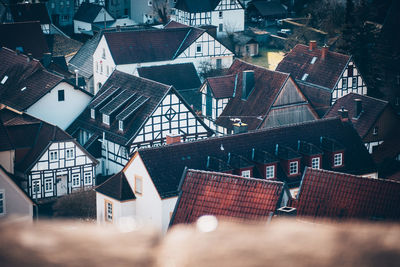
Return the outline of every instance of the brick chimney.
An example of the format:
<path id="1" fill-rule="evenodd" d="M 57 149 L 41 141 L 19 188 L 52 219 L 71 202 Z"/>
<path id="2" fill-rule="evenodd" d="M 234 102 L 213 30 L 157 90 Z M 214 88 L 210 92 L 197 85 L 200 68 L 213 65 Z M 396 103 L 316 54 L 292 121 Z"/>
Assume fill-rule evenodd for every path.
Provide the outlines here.
<path id="1" fill-rule="evenodd" d="M 309 50 L 312 51 L 317 48 L 317 42 L 315 40 L 311 40 L 309 43 Z"/>
<path id="2" fill-rule="evenodd" d="M 243 71 L 242 88 L 242 99 L 246 101 L 251 91 L 254 87 L 255 82 L 254 79 L 254 71 L 252 70 L 245 70 L 247 71 Z"/>
<path id="3" fill-rule="evenodd" d="M 342 107 L 342 108 L 338 110 L 338 114 L 343 122 L 347 122 L 348 120 L 348 110 L 344 109 L 344 107 Z"/>
<path id="4" fill-rule="evenodd" d="M 323 61 L 326 57 L 328 53 L 329 49 L 329 48 L 326 44 L 322 47 L 321 52 L 322 52 L 321 54 L 321 58 Z"/>
<path id="5" fill-rule="evenodd" d="M 360 115 L 362 111 L 362 100 L 360 99 L 355 99 L 354 102 L 355 105 L 355 109 L 354 118 L 358 118 Z"/>
<path id="6" fill-rule="evenodd" d="M 171 133 L 166 135 L 166 144 L 168 145 L 178 143 L 182 142 L 181 141 L 181 135 L 177 134 L 171 134 Z"/>

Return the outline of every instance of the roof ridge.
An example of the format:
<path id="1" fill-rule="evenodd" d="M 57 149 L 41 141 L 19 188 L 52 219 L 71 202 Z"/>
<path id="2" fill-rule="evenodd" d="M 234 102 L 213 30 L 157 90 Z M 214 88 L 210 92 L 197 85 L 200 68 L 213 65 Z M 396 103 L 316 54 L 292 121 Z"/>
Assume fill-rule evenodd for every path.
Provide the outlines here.
<path id="1" fill-rule="evenodd" d="M 166 88 L 171 88 L 172 86 L 173 85 L 168 85 L 158 82 L 154 80 L 149 79 L 144 77 L 136 76 L 135 75 L 120 71 L 116 69 L 115 69 L 113 73 L 119 73 L 127 75 L 131 77 L 133 77 L 139 80 L 141 79 L 147 82 L 151 83 L 158 84 Z"/>
<path id="2" fill-rule="evenodd" d="M 332 51 L 328 49 L 329 53 L 333 53 L 339 55 L 348 57 L 352 57 L 352 55 L 350 55 L 334 51 Z M 308 45 L 302 44 L 296 44 L 295 48 L 297 46 L 301 46 L 308 47 Z M 319 46 L 316 47 L 317 50 L 321 50 L 322 49 L 317 47 Z M 313 49 L 312 51 L 314 51 Z"/>
<path id="3" fill-rule="evenodd" d="M 282 74 L 288 76 L 290 76 L 290 73 L 287 73 L 275 70 L 271 70 L 265 67 L 253 64 L 254 63 L 250 63 L 238 58 L 237 57 L 233 63 L 232 62 L 231 68 L 235 61 L 238 61 L 247 65 L 250 65 L 255 67 L 259 69 L 260 69 L 273 73 L 277 73 Z"/>
<path id="4" fill-rule="evenodd" d="M 343 98 L 350 95 L 354 95 L 362 97 L 369 98 L 369 99 L 378 101 L 382 102 L 386 104 L 389 104 L 389 102 L 385 100 L 373 97 L 366 95 L 359 94 L 357 93 L 352 92 L 342 97 Z"/>

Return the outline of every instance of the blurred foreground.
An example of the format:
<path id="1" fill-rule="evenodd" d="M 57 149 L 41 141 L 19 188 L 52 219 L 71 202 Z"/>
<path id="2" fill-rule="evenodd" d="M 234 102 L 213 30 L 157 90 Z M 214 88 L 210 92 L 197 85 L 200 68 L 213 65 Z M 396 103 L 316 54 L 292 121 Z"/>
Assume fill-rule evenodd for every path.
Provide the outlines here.
<path id="1" fill-rule="evenodd" d="M 274 220 L 269 224 L 243 224 L 228 222 L 204 221 L 195 225 L 179 225 L 170 230 L 164 238 L 160 233 L 148 228 L 138 226 L 131 222 L 122 227 L 102 227 L 88 223 L 52 221 L 28 224 L 2 220 L 0 224 L 0 266 L 52 266 L 56 265 L 75 266 L 161 266 L 170 267 L 193 266 L 228 266 L 232 267 L 255 266 L 397 266 L 400 262 L 400 224 L 374 224 L 352 223 L 330 224 L 315 224 L 289 220 Z"/>

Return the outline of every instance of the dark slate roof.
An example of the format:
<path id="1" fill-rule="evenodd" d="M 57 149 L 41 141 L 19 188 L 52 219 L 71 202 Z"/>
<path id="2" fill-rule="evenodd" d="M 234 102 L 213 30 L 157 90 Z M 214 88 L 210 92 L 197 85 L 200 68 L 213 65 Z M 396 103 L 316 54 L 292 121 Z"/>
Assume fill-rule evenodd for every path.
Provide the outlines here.
<path id="1" fill-rule="evenodd" d="M 400 220 L 400 182 L 380 179 L 362 177 L 343 173 L 307 168 L 305 172 L 298 196 L 297 211 L 297 216 L 308 216 L 313 218 L 322 217 L 326 217 L 340 219 L 377 219 Z"/>
<path id="2" fill-rule="evenodd" d="M 331 92 L 327 88 L 321 87 L 307 83 L 304 83 L 298 80 L 297 79 L 297 83 L 301 89 L 301 90 L 309 102 L 320 118 L 322 118 L 330 108 L 331 106 Z"/>
<path id="3" fill-rule="evenodd" d="M 221 0 L 178 0 L 175 5 L 175 8 L 184 11 L 192 13 L 207 12 L 213 11 L 218 5 Z"/>
<path id="4" fill-rule="evenodd" d="M 207 166 L 207 158 L 209 156 L 221 159 L 228 159 L 228 153 L 233 153 L 251 159 L 252 149 L 268 152 L 271 156 L 275 154 L 276 144 L 283 145 L 291 148 L 297 151 L 298 141 L 301 140 L 321 147 L 320 136 L 330 137 L 341 143 L 345 148 L 344 157 L 345 165 L 341 171 L 356 174 L 374 173 L 376 169 L 372 159 L 354 128 L 348 123 L 343 123 L 339 118 L 332 118 L 298 124 L 260 130 L 250 132 L 246 133 L 205 139 L 188 143 L 183 143 L 154 148 L 142 149 L 138 152 L 146 167 L 161 198 L 173 197 L 178 195 L 178 185 L 185 166 L 194 169 L 205 170 Z M 254 174 L 254 177 L 259 178 L 264 177 L 259 174 Z M 284 182 L 287 178 L 282 174 L 280 177 Z"/>
<path id="5" fill-rule="evenodd" d="M 61 34 L 52 34 L 46 36 L 50 49 L 51 52 L 53 57 L 70 55 L 77 52 L 80 48 L 82 45 L 82 43 L 66 36 Z"/>
<path id="6" fill-rule="evenodd" d="M 388 102 L 378 99 L 367 96 L 357 94 L 353 93 L 350 93 L 341 98 L 337 99 L 335 103 L 327 113 L 324 117 L 333 117 L 338 116 L 338 110 L 343 107 L 348 110 L 349 119 L 351 120 L 355 128 L 361 137 L 361 139 L 365 137 L 382 114 L 384 110 L 388 107 Z M 355 118 L 356 113 L 355 106 L 355 99 L 362 99 L 362 111 L 359 117 Z"/>
<path id="7" fill-rule="evenodd" d="M 248 4 L 251 6 L 255 6 L 253 7 L 258 11 L 261 16 L 277 16 L 288 13 L 287 12 L 287 11 L 283 5 L 281 4 L 279 0 L 272 1 L 270 0 L 255 0 L 257 1 L 252 1 Z"/>
<path id="8" fill-rule="evenodd" d="M 46 40 L 45 36 L 40 26 L 39 22 L 19 22 L 17 23 L 12 23 L 0 24 L 0 36 L 4 36 L 0 40 L 0 47 L 6 47 L 12 50 L 16 50 L 16 48 L 22 48 L 22 52 L 26 54 L 31 53 L 34 58 L 41 59 L 44 53 L 50 52 Z"/>
<path id="9" fill-rule="evenodd" d="M 96 191 L 103 194 L 120 201 L 132 200 L 136 199 L 136 197 L 131 188 L 123 171 L 121 171 L 116 174 L 108 179 L 103 183 L 97 187 L 96 186 Z"/>
<path id="10" fill-rule="evenodd" d="M 40 21 L 40 24 L 50 24 L 51 22 L 45 3 L 19 3 L 21 4 L 11 5 L 9 6 L 14 22 L 36 21 Z"/>
<path id="11" fill-rule="evenodd" d="M 276 69 L 278 71 L 289 73 L 297 80 L 301 80 L 304 74 L 308 74 L 306 81 L 308 83 L 324 87 L 328 89 L 333 90 L 340 77 L 351 57 L 350 56 L 330 51 L 327 54 L 326 58 L 322 61 L 321 56 L 321 49 L 317 48 L 311 51 L 309 50 L 309 46 L 298 44 L 290 51 L 278 65 Z M 317 57 L 316 63 L 311 64 L 312 57 Z"/>
<path id="12" fill-rule="evenodd" d="M 209 87 L 212 91 L 213 94 L 216 99 L 223 98 L 231 98 L 235 95 L 233 95 L 236 90 L 237 86 L 237 83 L 236 85 L 238 75 L 236 74 L 230 74 L 230 75 L 211 77 L 207 78 L 205 82 L 206 82 Z"/>
<path id="13" fill-rule="evenodd" d="M 73 141 L 73 138 L 61 129 L 56 126 L 47 123 L 24 113 L 21 115 L 6 109 L 0 110 L 0 119 L 3 123 L 8 133 L 12 146 L 16 150 L 15 165 L 15 169 L 20 171 L 23 173 L 30 170 L 33 164 L 38 160 L 41 155 L 50 144 L 51 142 L 60 141 Z"/>
<path id="14" fill-rule="evenodd" d="M 278 207 L 284 191 L 284 183 L 262 179 L 246 178 L 238 176 L 221 173 L 209 172 L 193 170 L 188 170 L 184 178 L 179 197 L 170 225 L 195 222 L 200 216 L 207 215 L 253 220 L 267 219 Z"/>
<path id="15" fill-rule="evenodd" d="M 193 63 L 184 63 L 182 64 L 171 64 L 158 66 L 146 67 L 142 67 L 137 69 L 139 76 L 165 84 L 174 86 L 190 105 L 193 105 L 196 110 L 201 110 L 201 96 L 198 91 L 201 84 L 198 74 L 195 68 Z"/>
<path id="16" fill-rule="evenodd" d="M 256 117 L 260 117 L 264 118 L 274 101 L 280 90 L 289 78 L 289 74 L 275 71 L 272 71 L 265 68 L 250 64 L 238 59 L 236 59 L 229 69 L 228 74 L 237 74 L 236 90 L 234 93 L 234 97 L 227 105 L 215 123 L 228 129 L 232 128 L 230 118 L 246 118 L 241 121 L 248 125 L 248 129 L 253 130 L 257 128 L 262 121 Z M 254 88 L 250 93 L 246 100 L 242 100 L 242 72 L 246 70 L 254 70 Z"/>
<path id="17" fill-rule="evenodd" d="M 114 61 L 116 65 L 160 61 L 173 60 L 178 56 L 198 38 L 206 31 L 201 29 L 192 27 L 188 27 L 186 28 L 158 29 L 154 29 L 120 32 L 108 32 L 104 33 L 107 42 Z"/>
<path id="18" fill-rule="evenodd" d="M 9 76 L 5 84 L 0 84 L 0 103 L 4 104 L 20 111 L 24 111 L 53 89 L 56 85 L 63 81 L 63 77 L 49 72 L 42 66 L 38 60 L 34 59 L 28 62 L 28 56 L 21 54 L 16 54 L 16 52 L 6 48 L 0 48 L 0 81 L 6 76 Z"/>
<path id="19" fill-rule="evenodd" d="M 79 7 L 76 13 L 75 12 L 74 20 L 76 20 L 89 23 L 93 23 L 95 19 L 98 15 L 102 8 L 104 8 L 105 7 L 97 4 L 84 2 L 79 6 Z"/>

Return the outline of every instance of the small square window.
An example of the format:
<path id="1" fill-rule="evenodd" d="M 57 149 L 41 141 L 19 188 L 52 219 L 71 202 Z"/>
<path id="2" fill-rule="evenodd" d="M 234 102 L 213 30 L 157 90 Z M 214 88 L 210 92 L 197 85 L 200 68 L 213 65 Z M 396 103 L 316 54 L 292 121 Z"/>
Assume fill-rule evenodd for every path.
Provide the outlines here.
<path id="1" fill-rule="evenodd" d="M 290 162 L 289 169 L 289 173 L 290 175 L 294 175 L 298 173 L 298 162 L 296 161 L 292 161 L 294 162 Z"/>
<path id="2" fill-rule="evenodd" d="M 58 159 L 58 151 L 50 151 L 50 161 L 57 161 Z"/>
<path id="3" fill-rule="evenodd" d="M 65 100 L 65 95 L 64 90 L 58 90 L 58 101 L 60 102 Z"/>
<path id="4" fill-rule="evenodd" d="M 136 175 L 135 180 L 135 193 L 141 195 L 143 192 L 142 188 L 143 186 L 143 182 L 141 177 L 137 177 Z"/>
<path id="5" fill-rule="evenodd" d="M 266 179 L 271 179 L 275 178 L 275 166 L 273 165 L 271 166 L 267 166 L 266 169 Z"/>
<path id="6" fill-rule="evenodd" d="M 70 149 L 66 149 L 66 159 L 74 159 L 74 149 L 72 148 L 68 148 Z"/>
<path id="7" fill-rule="evenodd" d="M 334 154 L 334 165 L 335 167 L 340 166 L 343 164 L 342 159 L 342 153 L 338 153 Z"/>
<path id="8" fill-rule="evenodd" d="M 202 51 L 202 45 L 201 44 L 197 44 L 196 49 L 196 53 L 201 53 Z"/>
<path id="9" fill-rule="evenodd" d="M 80 174 L 78 173 L 74 173 L 76 174 L 72 174 L 72 187 L 79 187 L 80 185 Z"/>
<path id="10" fill-rule="evenodd" d="M 241 172 L 241 176 L 246 178 L 250 178 L 251 173 L 250 170 L 246 170 Z"/>
<path id="11" fill-rule="evenodd" d="M 320 158 L 318 157 L 314 157 L 316 158 L 312 158 L 311 165 L 312 168 L 315 169 L 320 169 Z"/>

